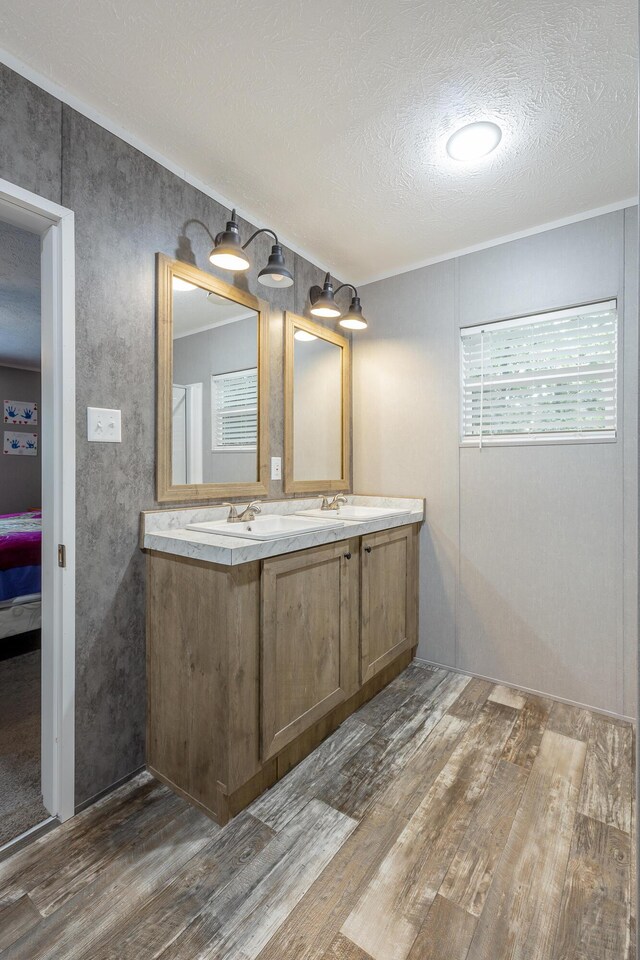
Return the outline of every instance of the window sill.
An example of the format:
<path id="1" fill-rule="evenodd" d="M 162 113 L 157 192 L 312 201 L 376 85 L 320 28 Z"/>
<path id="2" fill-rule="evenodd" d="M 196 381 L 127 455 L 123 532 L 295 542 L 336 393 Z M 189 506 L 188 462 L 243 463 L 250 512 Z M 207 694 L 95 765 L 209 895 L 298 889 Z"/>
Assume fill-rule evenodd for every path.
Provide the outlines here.
<path id="1" fill-rule="evenodd" d="M 562 445 L 615 443 L 618 439 L 618 435 L 602 436 L 553 436 L 549 435 L 536 437 L 530 436 L 511 436 L 502 438 L 492 437 L 483 437 L 481 445 L 479 439 L 464 439 L 459 442 L 459 448 L 479 449 L 487 447 L 494 447 Z"/>

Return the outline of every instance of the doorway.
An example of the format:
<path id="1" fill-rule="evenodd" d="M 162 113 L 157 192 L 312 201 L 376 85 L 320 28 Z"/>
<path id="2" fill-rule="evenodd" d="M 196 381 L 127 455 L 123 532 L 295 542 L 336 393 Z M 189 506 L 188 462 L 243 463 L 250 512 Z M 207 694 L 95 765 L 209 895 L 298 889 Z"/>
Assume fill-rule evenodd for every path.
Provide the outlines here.
<path id="1" fill-rule="evenodd" d="M 11 749 L 5 736 L 0 774 L 5 773 L 4 796 L 18 794 L 8 801 L 13 809 L 0 826 L 0 852 L 51 819 L 66 820 L 74 814 L 75 582 L 75 364 L 74 225 L 72 212 L 0 179 L 0 236 L 18 238 L 30 257 L 36 280 L 23 281 L 22 298 L 11 298 L 10 282 L 4 281 L 4 321 L 0 326 L 0 360 L 6 382 L 2 382 L 3 432 L 2 466 L 6 475 L 0 489 L 0 524 L 7 539 L 0 583 L 0 668 L 0 684 L 6 680 L 2 722 L 11 725 Z M 30 309 L 30 323 L 15 314 L 18 301 Z M 17 320 L 12 338 L 9 308 Z M 38 336 L 34 336 L 36 316 L 39 324 Z"/>

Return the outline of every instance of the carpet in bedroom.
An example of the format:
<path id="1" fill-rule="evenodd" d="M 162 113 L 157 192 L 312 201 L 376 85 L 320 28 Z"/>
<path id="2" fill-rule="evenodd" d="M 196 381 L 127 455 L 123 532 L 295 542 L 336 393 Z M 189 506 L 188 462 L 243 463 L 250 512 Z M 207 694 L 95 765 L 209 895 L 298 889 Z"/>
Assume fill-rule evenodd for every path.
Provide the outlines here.
<path id="1" fill-rule="evenodd" d="M 0 662 L 0 846 L 46 819 L 49 815 L 42 804 L 40 776 L 40 651 L 36 650 Z"/>

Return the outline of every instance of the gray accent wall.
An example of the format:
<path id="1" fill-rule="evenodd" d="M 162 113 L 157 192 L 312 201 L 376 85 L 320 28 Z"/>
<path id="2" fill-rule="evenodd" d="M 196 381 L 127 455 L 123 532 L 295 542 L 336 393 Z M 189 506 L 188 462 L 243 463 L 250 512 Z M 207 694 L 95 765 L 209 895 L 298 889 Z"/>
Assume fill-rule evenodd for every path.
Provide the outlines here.
<path id="1" fill-rule="evenodd" d="M 41 363 L 41 292 L 40 287 L 41 259 L 40 236 L 4 222 L 0 222 L 0 365 L 39 371 Z"/>
<path id="2" fill-rule="evenodd" d="M 354 344 L 354 488 L 359 492 L 427 497 L 426 522 L 421 536 L 420 633 L 419 657 L 622 715 L 634 716 L 637 630 L 637 336 L 637 208 L 632 208 L 549 231 L 371 284 L 360 291 L 371 326 Z M 617 297 L 621 322 L 619 402 L 619 436 L 616 442 L 473 448 L 459 446 L 459 328 L 476 323 Z"/>
<path id="3" fill-rule="evenodd" d="M 145 590 L 144 557 L 138 547 L 139 512 L 155 506 L 155 252 L 176 256 L 185 220 L 199 218 L 214 232 L 222 228 L 229 211 L 134 148 L 0 64 L 0 176 L 74 210 L 76 230 L 77 444 L 77 578 L 76 801 L 79 805 L 141 766 L 145 759 Z M 259 287 L 256 274 L 270 251 L 270 238 L 261 235 L 251 248 L 254 266 L 235 283 L 270 301 L 270 454 L 283 457 L 282 309 L 304 312 L 309 285 L 321 283 L 323 271 L 285 248 L 286 261 L 294 267 L 295 285 L 281 292 Z M 123 444 L 88 443 L 86 439 L 86 406 L 122 408 Z M 193 225 L 188 231 L 189 243 L 180 243 L 180 256 L 194 255 L 197 265 L 229 281 L 231 274 L 216 271 L 207 260 L 211 242 L 203 229 Z M 269 497 L 283 496 L 282 482 L 270 482 Z M 241 221 L 241 231 L 247 237 L 255 226 Z"/>
<path id="4" fill-rule="evenodd" d="M 41 449 L 36 457 L 0 454 L 0 514 L 14 513 L 41 508 Z M 39 372 L 0 365 L 0 403 L 6 399 L 27 401 L 37 403 L 40 410 L 41 390 L 41 378 Z M 41 426 L 39 417 L 37 425 L 3 425 L 3 429 L 21 433 L 37 433 L 40 448 L 41 442 Z"/>

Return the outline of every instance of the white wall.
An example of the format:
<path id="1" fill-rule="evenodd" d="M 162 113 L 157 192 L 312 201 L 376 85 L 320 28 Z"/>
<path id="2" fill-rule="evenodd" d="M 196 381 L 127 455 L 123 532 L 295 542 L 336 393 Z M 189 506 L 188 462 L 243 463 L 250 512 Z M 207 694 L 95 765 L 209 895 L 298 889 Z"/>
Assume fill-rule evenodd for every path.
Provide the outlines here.
<path id="1" fill-rule="evenodd" d="M 427 497 L 427 519 L 421 534 L 420 657 L 623 715 L 635 715 L 637 454 L 637 370 L 636 209 L 578 223 L 371 284 L 361 291 L 371 326 L 354 341 L 354 489 L 359 492 Z M 623 331 L 617 443 L 471 448 L 459 447 L 459 327 L 485 321 L 617 296 Z"/>
<path id="2" fill-rule="evenodd" d="M 330 480 L 343 475 L 342 454 L 342 348 L 336 344 L 318 338 L 312 341 L 294 341 L 293 438 L 294 461 L 293 474 L 295 480 Z"/>

